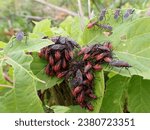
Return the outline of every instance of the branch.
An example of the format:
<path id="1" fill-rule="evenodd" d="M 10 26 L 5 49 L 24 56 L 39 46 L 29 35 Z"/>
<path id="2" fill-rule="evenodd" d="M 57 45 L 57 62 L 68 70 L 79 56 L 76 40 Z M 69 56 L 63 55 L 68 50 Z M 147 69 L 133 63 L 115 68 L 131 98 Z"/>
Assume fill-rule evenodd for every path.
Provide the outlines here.
<path id="1" fill-rule="evenodd" d="M 57 6 L 47 2 L 43 0 L 33 0 L 35 1 L 42 4 L 47 6 L 51 8 L 65 13 L 73 16 L 78 16 L 78 14 L 72 11 L 70 11 L 68 10 Z"/>
<path id="2" fill-rule="evenodd" d="M 88 14 L 90 20 L 91 18 L 91 4 L 90 0 L 88 0 Z"/>
<path id="3" fill-rule="evenodd" d="M 78 0 L 78 3 L 79 13 L 81 26 L 82 31 L 84 28 L 84 16 L 81 3 L 81 0 Z"/>

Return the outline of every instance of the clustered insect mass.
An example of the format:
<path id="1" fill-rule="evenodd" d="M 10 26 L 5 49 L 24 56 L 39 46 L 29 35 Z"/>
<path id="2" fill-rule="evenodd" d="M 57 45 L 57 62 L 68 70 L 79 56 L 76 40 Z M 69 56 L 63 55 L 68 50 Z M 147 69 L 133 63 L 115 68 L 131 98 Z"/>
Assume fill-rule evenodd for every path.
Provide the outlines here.
<path id="1" fill-rule="evenodd" d="M 91 103 L 91 100 L 97 98 L 95 94 L 94 93 L 94 72 L 97 71 L 101 71 L 103 68 L 103 64 L 107 64 L 111 66 L 118 67 L 124 67 L 126 68 L 131 67 L 128 63 L 119 60 L 113 59 L 112 46 L 113 45 L 109 42 L 105 42 L 101 44 L 97 43 L 86 47 L 80 48 L 80 47 L 76 42 L 69 38 L 59 36 L 49 39 L 55 43 L 43 48 L 42 48 L 40 52 L 39 53 L 39 57 L 45 59 L 49 62 L 45 68 L 45 73 L 50 76 L 56 76 L 59 78 L 63 78 L 68 82 L 71 87 L 71 91 L 75 101 L 78 104 L 83 108 L 86 108 L 91 111 L 94 109 Z"/>
<path id="2" fill-rule="evenodd" d="M 68 83 L 70 87 L 71 85 L 71 91 L 75 101 L 78 104 L 83 108 L 86 108 L 91 111 L 94 109 L 91 103 L 91 99 L 92 101 L 98 97 L 94 94 L 94 72 L 96 71 L 100 71 L 103 69 L 103 65 L 105 64 L 111 66 L 109 67 L 113 67 L 126 68 L 127 69 L 132 66 L 127 63 L 127 62 L 116 59 L 113 55 L 113 48 L 111 42 L 98 43 L 94 44 L 81 48 L 76 42 L 69 38 L 59 36 L 49 39 L 55 43 L 41 49 L 39 53 L 39 57 L 46 59 L 48 62 L 47 66 L 45 68 L 45 73 L 50 76 L 56 76 L 59 78 L 64 78 Z M 104 29 L 109 32 L 113 30 L 112 26 L 107 24 L 101 24 L 101 21 L 105 20 L 105 17 L 107 13 L 107 9 L 103 9 L 100 13 L 98 20 L 89 23 L 87 26 L 88 30 L 94 26 Z M 121 15 L 121 10 L 117 8 L 114 12 L 114 17 L 113 17 L 116 21 Z M 124 18 L 126 18 L 133 14 L 134 10 L 133 9 L 129 9 L 124 13 Z M 43 37 L 43 39 L 47 39 L 49 37 Z"/>
<path id="3" fill-rule="evenodd" d="M 50 45 L 41 49 L 41 52 L 39 53 L 39 57 L 44 58 L 48 61 L 48 63 L 45 69 L 46 74 L 50 76 L 54 76 L 55 75 L 59 78 L 65 77 L 64 76 L 67 72 L 69 66 L 69 62 L 73 59 L 73 50 L 76 46 L 76 48 L 79 47 L 76 42 L 71 39 L 64 37 L 55 37 L 51 39 L 55 44 Z"/>

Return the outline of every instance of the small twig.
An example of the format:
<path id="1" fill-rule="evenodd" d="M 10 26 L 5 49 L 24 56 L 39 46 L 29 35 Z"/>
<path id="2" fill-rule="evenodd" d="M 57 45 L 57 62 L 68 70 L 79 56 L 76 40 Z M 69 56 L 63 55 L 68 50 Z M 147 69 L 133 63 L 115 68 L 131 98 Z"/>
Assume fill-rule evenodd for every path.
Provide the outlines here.
<path id="1" fill-rule="evenodd" d="M 0 87 L 13 88 L 15 87 L 13 86 L 3 84 L 0 84 Z"/>
<path id="2" fill-rule="evenodd" d="M 78 14 L 72 11 L 70 11 L 68 10 L 57 6 L 47 2 L 43 0 L 33 0 L 47 6 L 54 9 L 65 13 L 73 16 L 78 16 Z"/>
<path id="3" fill-rule="evenodd" d="M 88 14 L 90 20 L 91 18 L 91 2 L 90 1 L 92 0 L 88 0 Z"/>
<path id="4" fill-rule="evenodd" d="M 8 75 L 4 72 L 3 75 L 5 79 L 6 80 L 10 83 L 13 84 L 13 82 Z"/>
<path id="5" fill-rule="evenodd" d="M 84 16 L 81 3 L 81 0 L 78 0 L 78 3 L 79 13 L 81 26 L 81 29 L 84 30 Z"/>
<path id="6" fill-rule="evenodd" d="M 44 19 L 44 17 L 34 16 L 24 16 L 29 20 L 40 21 Z"/>

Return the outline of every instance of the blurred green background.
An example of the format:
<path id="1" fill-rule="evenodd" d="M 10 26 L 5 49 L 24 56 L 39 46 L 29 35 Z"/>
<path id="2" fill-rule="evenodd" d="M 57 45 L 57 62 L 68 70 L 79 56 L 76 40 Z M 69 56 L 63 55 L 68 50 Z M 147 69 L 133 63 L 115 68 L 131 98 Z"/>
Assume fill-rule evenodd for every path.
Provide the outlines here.
<path id="1" fill-rule="evenodd" d="M 58 9 L 56 7 L 66 9 L 69 11 L 75 12 L 76 14 L 79 12 L 79 8 L 78 3 L 80 1 L 82 6 L 81 5 L 84 15 L 88 17 L 88 3 L 89 1 L 90 5 L 91 12 L 97 13 L 103 8 L 115 9 L 116 8 L 134 8 L 144 10 L 150 8 L 150 0 L 79 0 L 28 0 L 0 0 L 0 41 L 8 42 L 11 36 L 13 36 L 17 31 L 22 30 L 25 32 L 29 32 L 33 29 L 33 25 L 32 21 L 39 21 L 45 18 L 48 18 L 52 20 L 52 25 L 57 25 L 69 15 Z M 57 6 L 53 8 L 54 7 L 52 7 L 48 5 Z M 149 10 L 148 15 L 150 15 L 150 11 Z M 44 3 L 44 4 L 41 3 L 45 2 Z"/>

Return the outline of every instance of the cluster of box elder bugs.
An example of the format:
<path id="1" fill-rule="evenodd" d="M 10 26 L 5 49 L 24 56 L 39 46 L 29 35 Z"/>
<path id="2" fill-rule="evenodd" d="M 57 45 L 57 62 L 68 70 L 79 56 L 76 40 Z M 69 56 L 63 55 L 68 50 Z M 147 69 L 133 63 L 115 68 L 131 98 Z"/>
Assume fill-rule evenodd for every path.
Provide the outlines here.
<path id="1" fill-rule="evenodd" d="M 91 111 L 94 109 L 91 103 L 91 99 L 96 99 L 97 97 L 94 93 L 94 72 L 97 71 L 101 71 L 103 68 L 103 64 L 107 64 L 110 66 L 123 68 L 123 67 L 128 69 L 131 65 L 124 61 L 117 60 L 113 57 L 113 53 L 112 44 L 109 42 L 105 42 L 101 44 L 97 43 L 92 45 L 81 48 L 76 42 L 69 38 L 59 36 L 49 39 L 55 43 L 41 49 L 39 53 L 39 57 L 42 58 L 46 59 L 48 63 L 45 69 L 46 74 L 50 76 L 56 76 L 59 78 L 63 78 L 68 82 L 71 87 L 71 91 L 75 101 L 78 104 L 83 108 L 86 108 Z"/>
<path id="2" fill-rule="evenodd" d="M 101 29 L 103 29 L 109 32 L 111 32 L 113 28 L 113 27 L 108 24 L 109 23 L 105 24 L 103 24 L 105 23 L 101 21 L 104 21 L 106 18 L 106 14 L 108 14 L 108 10 L 106 9 L 102 9 L 99 16 L 97 20 L 93 21 L 88 23 L 87 28 L 90 29 L 96 26 Z M 131 16 L 134 12 L 136 10 L 132 9 L 128 9 L 124 12 L 124 16 L 121 10 L 120 9 L 116 9 L 113 14 L 113 18 L 117 21 L 120 17 L 121 18 L 123 22 L 123 18 L 125 20 Z"/>

